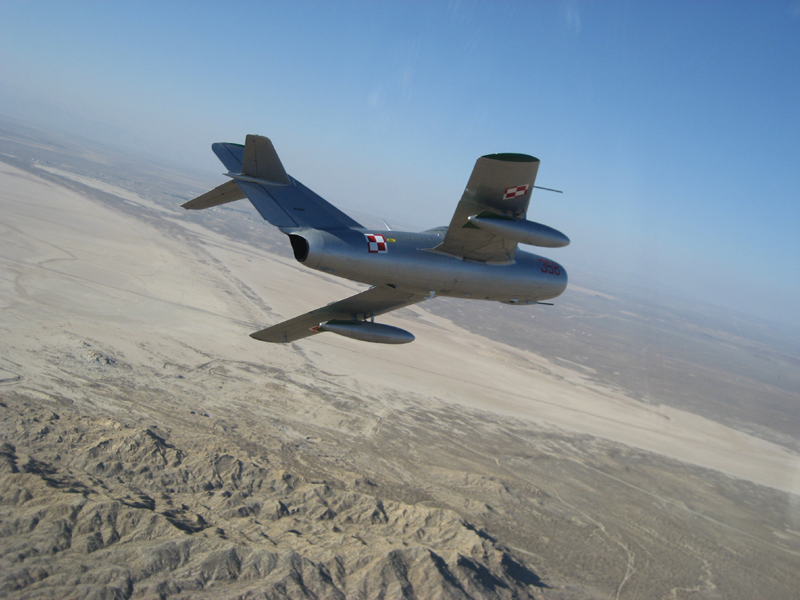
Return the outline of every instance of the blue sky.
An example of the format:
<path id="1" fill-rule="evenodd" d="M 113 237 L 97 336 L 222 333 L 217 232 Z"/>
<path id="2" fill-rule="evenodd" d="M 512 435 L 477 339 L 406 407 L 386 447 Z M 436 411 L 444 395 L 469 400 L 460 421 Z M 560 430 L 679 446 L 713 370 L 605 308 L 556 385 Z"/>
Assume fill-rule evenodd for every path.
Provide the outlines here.
<path id="1" fill-rule="evenodd" d="M 527 152 L 542 159 L 538 184 L 565 190 L 564 195 L 536 192 L 528 216 L 569 234 L 572 246 L 548 254 L 569 268 L 574 284 L 583 270 L 618 279 L 645 281 L 648 286 L 797 325 L 800 317 L 800 0 L 781 2 L 295 2 L 291 3 L 139 2 L 0 2 L 0 112 L 189 164 L 218 182 L 223 169 L 208 148 L 213 141 L 242 141 L 247 132 L 271 136 L 289 172 L 338 206 L 365 211 L 419 228 L 448 223 L 477 156 L 493 152 Z"/>

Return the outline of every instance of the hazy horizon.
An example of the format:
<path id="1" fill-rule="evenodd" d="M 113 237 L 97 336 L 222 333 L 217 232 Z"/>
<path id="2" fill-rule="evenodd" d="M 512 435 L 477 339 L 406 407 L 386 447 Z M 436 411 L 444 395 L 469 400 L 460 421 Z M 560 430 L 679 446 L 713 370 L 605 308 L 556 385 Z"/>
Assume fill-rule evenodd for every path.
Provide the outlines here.
<path id="1" fill-rule="evenodd" d="M 550 253 L 574 275 L 585 272 L 753 315 L 772 322 L 800 325 L 800 144 L 800 3 L 776 2 L 765 5 L 696 3 L 594 5 L 575 1 L 548 4 L 480 3 L 419 4 L 303 3 L 293 6 L 203 4 L 188 13 L 180 2 L 141 6 L 40 3 L 6 5 L 0 31 L 0 113 L 120 148 L 189 165 L 212 181 L 224 181 L 209 145 L 217 141 L 241 141 L 247 132 L 271 136 L 288 171 L 332 203 L 424 228 L 448 223 L 477 156 L 498 151 L 527 152 L 542 160 L 537 184 L 565 190 L 564 195 L 536 192 L 528 217 L 562 230 L 573 240 L 570 247 Z"/>

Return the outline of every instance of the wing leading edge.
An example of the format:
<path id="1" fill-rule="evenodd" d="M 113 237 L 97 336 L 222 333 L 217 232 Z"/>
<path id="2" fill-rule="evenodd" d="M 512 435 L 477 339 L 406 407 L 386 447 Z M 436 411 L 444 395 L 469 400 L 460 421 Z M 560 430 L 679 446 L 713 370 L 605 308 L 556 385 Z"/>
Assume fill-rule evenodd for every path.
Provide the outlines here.
<path id="1" fill-rule="evenodd" d="M 319 333 L 315 328 L 326 321 L 337 320 L 353 321 L 364 320 L 425 300 L 428 296 L 398 290 L 388 287 L 374 287 L 353 296 L 314 310 L 289 320 L 251 334 L 252 338 L 262 341 L 276 343 L 289 343 Z"/>
<path id="2" fill-rule="evenodd" d="M 502 263 L 512 261 L 516 252 L 517 242 L 481 229 L 469 221 L 469 217 L 479 215 L 515 219 L 524 219 L 540 163 L 539 159 L 528 155 L 506 153 L 486 155 L 477 160 L 467 185 L 442 242 L 434 250 L 471 260 Z"/>

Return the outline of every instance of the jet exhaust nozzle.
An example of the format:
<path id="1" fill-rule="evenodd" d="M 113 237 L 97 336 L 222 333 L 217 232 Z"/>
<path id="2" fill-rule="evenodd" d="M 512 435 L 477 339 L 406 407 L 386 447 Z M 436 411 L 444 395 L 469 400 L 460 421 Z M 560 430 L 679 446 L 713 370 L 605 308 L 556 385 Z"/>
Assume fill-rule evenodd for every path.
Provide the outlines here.
<path id="1" fill-rule="evenodd" d="M 311 268 L 317 268 L 325 254 L 324 240 L 320 232 L 312 229 L 292 229 L 285 231 L 288 235 L 294 256 L 297 261 Z"/>
<path id="2" fill-rule="evenodd" d="M 522 219 L 517 220 L 497 217 L 485 217 L 476 215 L 468 217 L 469 222 L 484 230 L 513 240 L 519 243 L 542 247 L 554 248 L 567 246 L 571 242 L 567 236 L 551 227 Z"/>
<path id="3" fill-rule="evenodd" d="M 332 320 L 319 324 L 318 331 L 327 331 L 350 338 L 365 342 L 391 344 L 402 344 L 414 341 L 415 336 L 408 331 L 388 325 L 365 321 L 355 321 Z"/>

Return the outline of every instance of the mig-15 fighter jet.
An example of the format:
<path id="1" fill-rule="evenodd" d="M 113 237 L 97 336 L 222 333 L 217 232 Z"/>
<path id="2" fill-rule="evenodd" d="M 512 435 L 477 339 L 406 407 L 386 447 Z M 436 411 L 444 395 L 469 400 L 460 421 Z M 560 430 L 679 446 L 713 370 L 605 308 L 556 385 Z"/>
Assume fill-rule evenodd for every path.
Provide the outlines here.
<path id="1" fill-rule="evenodd" d="M 183 205 L 185 209 L 204 209 L 247 197 L 264 219 L 287 235 L 297 261 L 308 267 L 373 286 L 365 291 L 251 334 L 257 340 L 280 343 L 291 342 L 326 331 L 363 341 L 395 344 L 413 341 L 415 336 L 402 329 L 373 321 L 376 316 L 438 296 L 497 301 L 515 305 L 533 304 L 559 296 L 567 287 L 567 273 L 558 262 L 517 249 L 518 243 L 551 248 L 566 246 L 570 239 L 555 229 L 525 219 L 540 161 L 530 155 L 509 153 L 489 154 L 478 159 L 450 224 L 418 233 L 367 229 L 287 174 L 270 140 L 264 136 L 248 135 L 244 144 L 214 143 L 211 148 L 227 169 L 231 180 Z"/>

